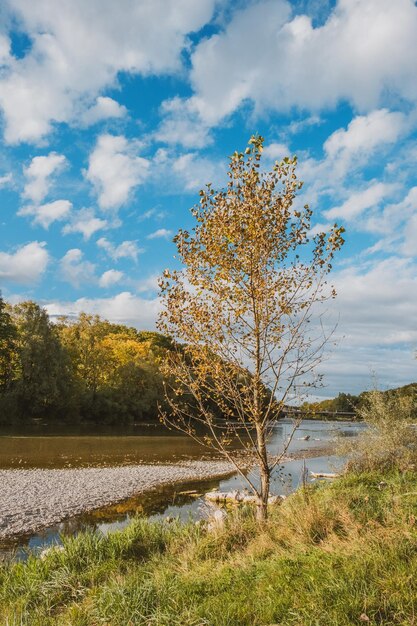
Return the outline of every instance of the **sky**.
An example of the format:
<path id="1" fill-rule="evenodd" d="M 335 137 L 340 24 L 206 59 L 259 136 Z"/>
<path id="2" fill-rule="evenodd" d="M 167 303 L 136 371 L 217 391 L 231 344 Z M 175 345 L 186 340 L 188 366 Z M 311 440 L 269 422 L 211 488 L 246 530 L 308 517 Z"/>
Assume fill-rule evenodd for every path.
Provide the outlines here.
<path id="1" fill-rule="evenodd" d="M 179 228 L 192 228 L 190 209 L 198 200 L 198 190 L 210 181 L 216 188 L 225 184 L 229 154 L 244 149 L 252 133 L 265 136 L 264 160 L 267 167 L 287 155 L 298 155 L 298 175 L 305 182 L 300 200 L 313 208 L 313 233 L 327 228 L 336 221 L 346 228 L 346 243 L 331 276 L 339 296 L 327 306 L 337 325 L 335 343 L 321 367 L 325 384 L 318 394 L 327 398 L 341 391 L 356 393 L 375 385 L 385 389 L 417 380 L 417 9 L 414 0 L 117 0 L 1 0 L 0 9 L 0 289 L 10 303 L 34 298 L 53 316 L 84 311 L 143 329 L 154 329 L 159 309 L 157 278 L 165 268 L 176 266 L 173 236 Z"/>

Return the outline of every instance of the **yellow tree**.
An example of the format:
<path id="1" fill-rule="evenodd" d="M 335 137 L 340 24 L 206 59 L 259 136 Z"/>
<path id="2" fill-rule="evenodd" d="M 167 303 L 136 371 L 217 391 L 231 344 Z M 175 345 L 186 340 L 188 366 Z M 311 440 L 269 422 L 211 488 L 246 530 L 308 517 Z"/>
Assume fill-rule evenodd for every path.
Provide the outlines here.
<path id="1" fill-rule="evenodd" d="M 180 230 L 174 239 L 183 268 L 180 272 L 166 270 L 160 282 L 163 310 L 159 319 L 159 329 L 177 342 L 178 348 L 167 356 L 164 367 L 168 411 L 162 415 L 165 422 L 185 432 L 200 442 L 215 449 L 231 461 L 248 482 L 258 500 L 258 518 L 266 519 L 272 471 L 282 459 L 288 447 L 288 441 L 279 454 L 271 455 L 267 447 L 269 433 L 295 389 L 314 384 L 312 373 L 321 359 L 324 347 L 329 338 L 322 325 L 312 323 L 318 312 L 317 305 L 336 295 L 326 278 L 332 267 L 332 259 L 343 243 L 344 229 L 335 225 L 328 232 L 309 237 L 312 210 L 307 206 L 297 208 L 296 195 L 303 185 L 296 177 L 296 157 L 275 164 L 270 172 L 264 172 L 260 166 L 264 138 L 254 135 L 244 153 L 237 152 L 230 158 L 227 188 L 215 191 L 210 183 L 200 194 L 200 202 L 191 210 L 196 222 L 192 232 Z M 260 483 L 250 479 L 245 471 L 246 464 L 254 462 L 259 467 Z"/>

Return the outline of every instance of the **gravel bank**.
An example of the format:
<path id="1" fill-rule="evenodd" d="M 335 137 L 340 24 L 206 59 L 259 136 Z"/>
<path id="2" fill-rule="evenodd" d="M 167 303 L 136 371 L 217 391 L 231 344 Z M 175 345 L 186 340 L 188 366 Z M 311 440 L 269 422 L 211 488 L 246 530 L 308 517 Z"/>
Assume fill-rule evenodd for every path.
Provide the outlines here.
<path id="1" fill-rule="evenodd" d="M 221 461 L 188 461 L 173 465 L 141 465 L 107 468 L 0 470 L 0 540 L 21 534 L 28 534 L 57 523 L 68 517 L 114 503 L 142 492 L 151 490 L 163 485 L 199 480 L 205 480 L 216 477 L 224 476 L 233 472 L 233 467 L 228 463 Z"/>

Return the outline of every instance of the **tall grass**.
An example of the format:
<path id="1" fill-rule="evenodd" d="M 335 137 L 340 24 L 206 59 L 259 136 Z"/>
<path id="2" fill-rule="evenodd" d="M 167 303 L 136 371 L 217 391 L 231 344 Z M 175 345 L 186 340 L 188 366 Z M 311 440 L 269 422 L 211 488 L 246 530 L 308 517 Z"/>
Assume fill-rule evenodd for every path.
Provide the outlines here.
<path id="1" fill-rule="evenodd" d="M 177 521 L 154 523 L 139 518 L 124 531 L 103 536 L 89 532 L 64 541 L 64 552 L 52 551 L 42 560 L 33 556 L 24 564 L 3 565 L 0 569 L 0 623 L 10 626 L 48 626 L 52 624 L 70 626 L 143 626 L 264 626 L 272 624 L 306 626 L 349 626 L 360 623 L 409 626 L 417 622 L 417 476 L 411 471 L 374 472 L 350 473 L 329 485 L 316 485 L 294 494 L 272 512 L 268 523 L 259 528 L 250 510 L 243 509 L 230 516 L 224 527 L 213 532 L 191 523 L 182 525 Z"/>
<path id="2" fill-rule="evenodd" d="M 417 462 L 417 426 L 416 422 L 417 406 L 417 390 L 413 388 L 410 394 L 404 394 L 399 390 L 388 394 L 375 390 L 367 393 L 365 402 L 356 409 L 358 417 L 367 423 L 368 427 L 363 433 L 349 442 L 341 445 L 339 452 L 349 457 L 348 468 L 363 471 L 378 469 L 387 470 L 397 469 L 404 470 L 415 467 Z"/>

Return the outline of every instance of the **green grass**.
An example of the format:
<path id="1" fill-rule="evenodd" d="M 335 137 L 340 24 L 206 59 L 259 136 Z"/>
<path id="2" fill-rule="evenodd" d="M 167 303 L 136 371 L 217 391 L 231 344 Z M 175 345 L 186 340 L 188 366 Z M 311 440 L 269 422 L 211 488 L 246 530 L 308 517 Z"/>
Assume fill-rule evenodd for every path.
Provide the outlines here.
<path id="1" fill-rule="evenodd" d="M 354 624 L 417 625 L 417 474 L 408 472 L 385 475 L 374 473 L 347 475 L 331 484 L 312 487 L 293 495 L 271 513 L 268 523 L 259 529 L 249 510 L 230 515 L 225 528 L 210 533 L 195 524 L 155 523 L 140 518 L 124 531 L 104 537 L 89 533 L 65 540 L 65 551 L 52 552 L 43 560 L 32 557 L 24 564 L 5 565 L 0 568 L 0 623 L 9 626 L 46 626 L 50 625 L 105 626 L 265 626 L 273 624 L 299 626 L 350 626 Z"/>

